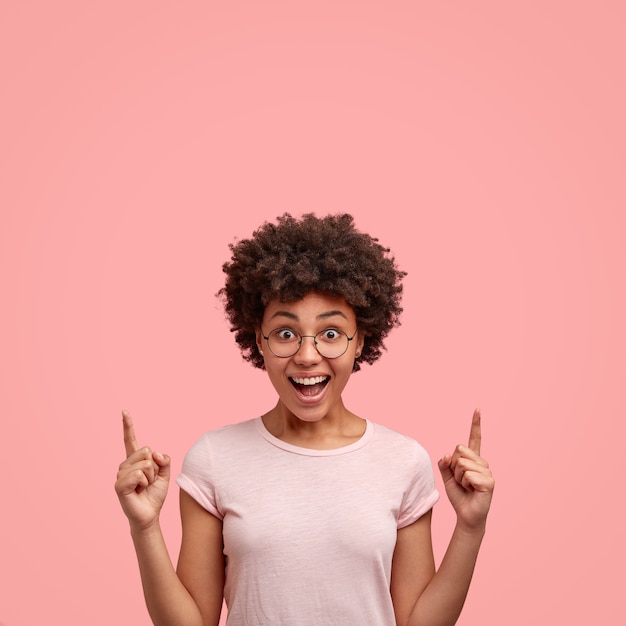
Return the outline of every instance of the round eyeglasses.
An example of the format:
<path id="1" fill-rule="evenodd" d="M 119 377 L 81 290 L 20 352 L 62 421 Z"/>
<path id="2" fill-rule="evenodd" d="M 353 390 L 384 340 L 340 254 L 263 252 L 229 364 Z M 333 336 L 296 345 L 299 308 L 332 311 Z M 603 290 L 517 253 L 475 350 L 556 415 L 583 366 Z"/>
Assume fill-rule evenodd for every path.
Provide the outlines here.
<path id="1" fill-rule="evenodd" d="M 267 341 L 270 351 L 276 356 L 282 358 L 287 358 L 295 355 L 299 350 L 305 337 L 309 337 L 314 340 L 314 344 L 318 352 L 322 357 L 332 359 L 340 357 L 347 351 L 350 342 L 355 337 L 357 329 L 350 338 L 345 332 L 332 328 L 326 329 L 313 336 L 309 335 L 301 335 L 295 331 L 289 328 L 278 328 L 270 332 L 266 337 L 262 332 L 263 338 Z"/>

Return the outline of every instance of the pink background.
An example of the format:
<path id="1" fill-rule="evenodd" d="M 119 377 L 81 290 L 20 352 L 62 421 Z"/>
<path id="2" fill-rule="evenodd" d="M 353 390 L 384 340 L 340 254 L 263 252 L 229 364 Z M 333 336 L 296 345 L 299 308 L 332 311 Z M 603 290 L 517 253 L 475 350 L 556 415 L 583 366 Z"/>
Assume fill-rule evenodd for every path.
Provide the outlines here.
<path id="1" fill-rule="evenodd" d="M 407 272 L 404 323 L 390 338 L 383 360 L 353 377 L 345 396 L 352 410 L 419 438 L 435 459 L 467 435 L 473 407 L 484 410 L 484 452 L 496 473 L 497 486 L 490 526 L 461 625 L 614 624 L 621 613 L 625 554 L 621 516 L 626 358 L 624 271 L 626 267 L 624 19 L 622 2 L 286 2 L 23 2 L 5 2 L 0 12 L 0 386 L 2 486 L 0 517 L 0 624 L 6 626 L 148 624 L 130 538 L 112 486 L 123 453 L 120 410 L 133 412 L 140 440 L 172 455 L 177 473 L 186 449 L 207 429 L 256 416 L 275 402 L 265 375 L 241 361 L 216 299 L 230 242 L 284 211 L 352 212 L 358 225 L 392 248 Z M 180 536 L 175 486 L 162 513 L 167 542 L 176 558 Z M 435 507 L 434 541 L 440 559 L 454 520 L 446 500 Z"/>

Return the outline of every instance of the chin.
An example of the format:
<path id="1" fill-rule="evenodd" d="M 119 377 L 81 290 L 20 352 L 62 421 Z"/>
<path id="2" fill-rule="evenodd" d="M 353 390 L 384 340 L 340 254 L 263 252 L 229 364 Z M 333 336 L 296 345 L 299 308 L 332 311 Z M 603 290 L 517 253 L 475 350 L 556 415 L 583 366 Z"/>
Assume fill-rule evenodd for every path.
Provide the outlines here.
<path id="1" fill-rule="evenodd" d="M 308 407 L 283 405 L 287 412 L 303 422 L 311 423 L 320 421 L 328 415 L 329 411 L 327 407 Z"/>

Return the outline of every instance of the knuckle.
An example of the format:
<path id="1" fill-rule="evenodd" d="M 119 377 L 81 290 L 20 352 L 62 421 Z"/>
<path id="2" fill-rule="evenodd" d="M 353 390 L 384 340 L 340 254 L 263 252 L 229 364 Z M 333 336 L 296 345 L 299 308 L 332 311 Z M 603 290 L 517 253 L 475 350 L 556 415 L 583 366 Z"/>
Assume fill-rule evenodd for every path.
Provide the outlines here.
<path id="1" fill-rule="evenodd" d="M 459 457 L 457 463 L 458 466 L 465 467 L 467 464 L 467 458 L 463 457 Z"/>
<path id="2" fill-rule="evenodd" d="M 143 472 L 149 467 L 149 463 L 144 459 L 142 459 L 138 461 L 132 466 L 137 470 Z"/>

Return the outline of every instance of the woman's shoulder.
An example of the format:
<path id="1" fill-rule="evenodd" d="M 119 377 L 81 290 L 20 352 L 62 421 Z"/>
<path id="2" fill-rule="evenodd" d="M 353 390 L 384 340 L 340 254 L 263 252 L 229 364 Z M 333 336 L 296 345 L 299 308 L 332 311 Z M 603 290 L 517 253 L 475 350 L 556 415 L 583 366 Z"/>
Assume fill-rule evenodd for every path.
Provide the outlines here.
<path id="1" fill-rule="evenodd" d="M 256 424 L 258 418 L 254 418 L 243 421 L 227 424 L 208 430 L 201 434 L 194 444 L 194 446 L 215 446 L 222 447 L 225 445 L 239 445 L 256 438 L 258 432 Z"/>
<path id="2" fill-rule="evenodd" d="M 371 422 L 375 432 L 375 436 L 383 441 L 390 441 L 401 445 L 403 444 L 412 447 L 416 445 L 420 445 L 417 439 L 408 434 L 399 431 L 378 422 Z"/>
<path id="3" fill-rule="evenodd" d="M 197 472 L 204 473 L 209 470 L 216 473 L 220 468 L 230 468 L 231 472 L 234 467 L 258 453 L 259 438 L 255 424 L 255 419 L 248 420 L 219 427 L 205 432 L 195 441 L 187 451 L 183 460 L 182 473 L 193 473 Z"/>
<path id="4" fill-rule="evenodd" d="M 403 458 L 422 459 L 430 457 L 418 440 L 411 436 L 388 427 L 377 422 L 373 422 L 374 431 L 373 442 L 379 447 L 388 451 L 389 454 L 401 456 Z"/>

